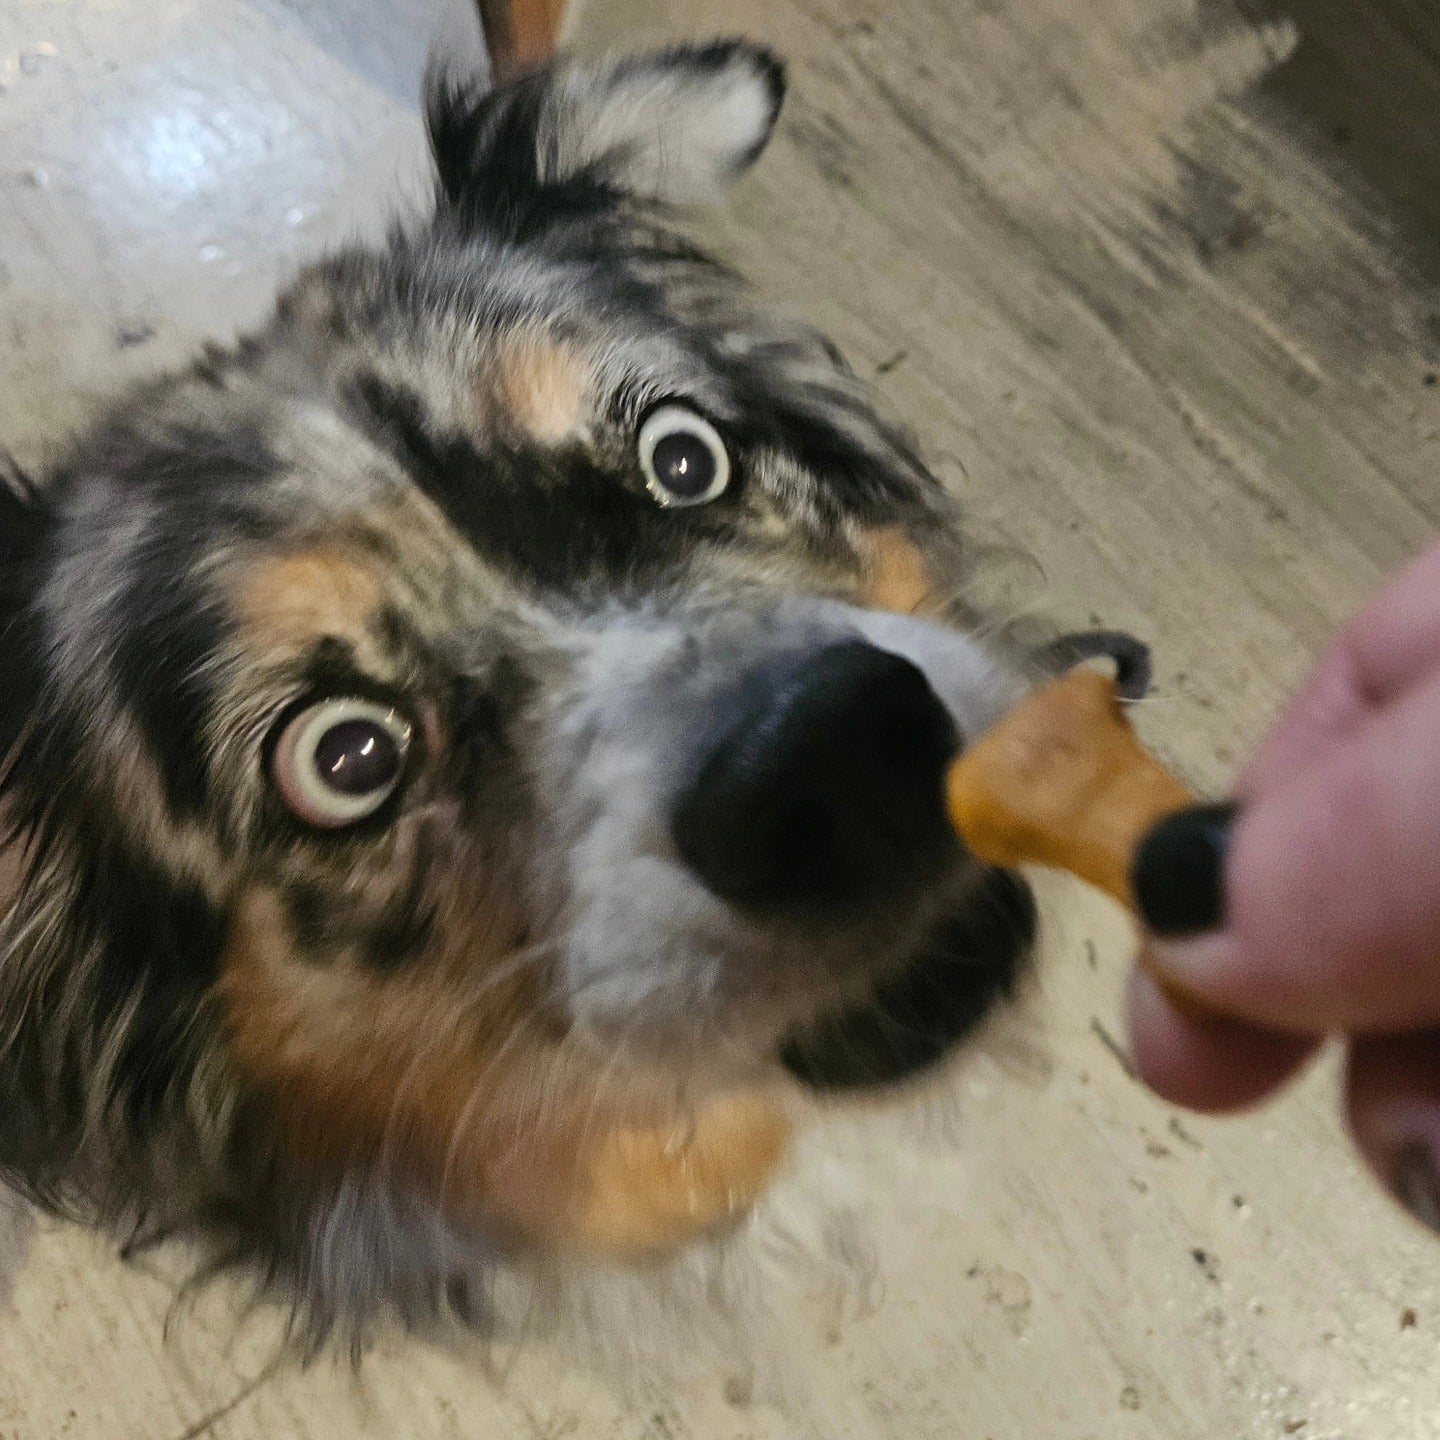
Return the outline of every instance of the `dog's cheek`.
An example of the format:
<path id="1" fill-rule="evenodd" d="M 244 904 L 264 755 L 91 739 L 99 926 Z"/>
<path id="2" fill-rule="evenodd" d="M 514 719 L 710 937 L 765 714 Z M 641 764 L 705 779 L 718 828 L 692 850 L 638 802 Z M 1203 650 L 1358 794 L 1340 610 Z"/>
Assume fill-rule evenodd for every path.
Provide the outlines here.
<path id="1" fill-rule="evenodd" d="M 603 1122 L 591 1072 L 544 1020 L 545 1003 L 536 977 L 503 969 L 513 929 L 494 925 L 485 956 L 469 946 L 470 985 L 460 984 L 453 967 L 418 962 L 402 973 L 381 974 L 337 956 L 318 966 L 296 953 L 277 896 L 256 890 L 240 905 L 220 981 L 230 1054 L 244 1088 L 248 1133 L 301 1193 L 323 1198 L 348 1183 L 382 1187 L 402 1205 L 420 1204 L 488 1240 L 546 1241 L 564 1235 L 584 1202 L 575 1160 L 588 1128 Z"/>

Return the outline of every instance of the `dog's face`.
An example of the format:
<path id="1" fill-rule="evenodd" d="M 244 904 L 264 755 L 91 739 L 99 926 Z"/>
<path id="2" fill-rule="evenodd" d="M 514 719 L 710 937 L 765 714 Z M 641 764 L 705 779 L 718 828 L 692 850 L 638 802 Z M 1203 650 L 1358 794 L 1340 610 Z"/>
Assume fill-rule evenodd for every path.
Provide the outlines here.
<path id="1" fill-rule="evenodd" d="M 968 863 L 945 823 L 939 795 L 947 759 L 1014 694 L 1017 678 L 961 630 L 887 612 L 898 597 L 954 583 L 964 559 L 946 498 L 822 340 L 760 308 L 736 278 L 674 237 L 659 207 L 704 196 L 756 158 L 780 109 L 781 73 L 768 55 L 720 45 L 590 69 L 558 69 L 478 100 L 436 85 L 430 111 L 442 191 L 435 220 L 378 252 L 345 253 L 302 276 L 262 334 L 132 398 L 35 493 L 0 494 L 0 751 L 21 879 L 0 932 L 0 1161 L 31 1186 L 124 1212 L 168 1183 L 194 1207 L 244 1211 L 265 1165 L 306 1205 L 381 1167 L 423 1190 L 449 1181 L 459 1150 L 504 1147 L 559 1094 L 604 1109 L 612 1096 L 736 1083 L 788 1062 L 808 1079 L 853 1078 L 815 1036 L 865 1049 L 878 996 L 923 1015 L 925 1059 L 1002 989 L 1028 921 L 1023 902 Z M 1003 939 L 985 939 L 976 903 L 1004 911 Z M 310 1222 L 296 1199 L 281 1223 L 296 1235 Z"/>

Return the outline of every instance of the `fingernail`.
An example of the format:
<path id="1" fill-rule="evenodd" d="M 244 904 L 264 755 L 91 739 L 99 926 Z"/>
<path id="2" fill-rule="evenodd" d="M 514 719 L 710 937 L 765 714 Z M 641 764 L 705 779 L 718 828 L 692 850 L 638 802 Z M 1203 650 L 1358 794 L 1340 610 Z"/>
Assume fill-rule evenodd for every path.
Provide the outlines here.
<path id="1" fill-rule="evenodd" d="M 1402 1145 L 1395 1155 L 1390 1172 L 1390 1187 L 1397 1200 L 1419 1221 L 1433 1231 L 1440 1234 L 1440 1179 L 1430 1147 L 1425 1141 L 1413 1140 Z"/>
<path id="2" fill-rule="evenodd" d="M 1162 820 L 1141 843 L 1132 868 L 1132 887 L 1141 916 L 1151 932 L 1164 937 L 1179 938 L 1202 933 L 1220 926 L 1225 914 L 1224 869 L 1230 829 L 1237 810 L 1234 804 L 1192 806 Z"/>

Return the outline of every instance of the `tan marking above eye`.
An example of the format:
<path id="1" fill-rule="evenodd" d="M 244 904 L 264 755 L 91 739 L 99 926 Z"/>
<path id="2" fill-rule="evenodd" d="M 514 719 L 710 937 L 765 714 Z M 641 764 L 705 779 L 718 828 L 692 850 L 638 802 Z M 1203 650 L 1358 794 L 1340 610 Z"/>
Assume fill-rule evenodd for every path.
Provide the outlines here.
<path id="1" fill-rule="evenodd" d="M 239 575 L 234 604 L 253 648 L 265 657 L 298 655 L 322 636 L 346 637 L 358 643 L 368 638 L 368 623 L 385 594 L 380 578 L 373 568 L 336 546 L 322 545 L 309 549 L 285 553 L 246 564 Z"/>
<path id="2" fill-rule="evenodd" d="M 915 543 L 898 527 L 886 527 L 871 531 L 867 537 L 866 572 L 866 600 L 875 608 L 906 614 L 924 613 L 932 598 L 932 583 L 927 564 Z"/>
<path id="3" fill-rule="evenodd" d="M 533 330 L 522 330 L 499 339 L 495 359 L 494 403 L 499 413 L 497 418 L 508 427 L 528 433 L 534 440 L 550 446 L 585 434 L 593 418 L 591 369 L 578 347 Z"/>

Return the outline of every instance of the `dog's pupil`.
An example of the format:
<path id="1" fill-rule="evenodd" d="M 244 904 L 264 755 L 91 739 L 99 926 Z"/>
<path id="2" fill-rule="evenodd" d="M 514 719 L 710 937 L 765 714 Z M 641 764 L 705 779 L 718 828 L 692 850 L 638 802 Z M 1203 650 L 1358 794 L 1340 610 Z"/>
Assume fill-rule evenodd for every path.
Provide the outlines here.
<path id="1" fill-rule="evenodd" d="M 652 463 L 656 479 L 668 490 L 681 498 L 694 498 L 704 494 L 714 480 L 716 472 L 715 459 L 705 441 L 699 436 L 683 431 L 677 431 L 660 439 L 654 447 Z"/>
<path id="2" fill-rule="evenodd" d="M 400 750 L 394 738 L 382 727 L 370 721 L 357 719 L 339 722 L 323 734 L 315 747 L 315 766 L 318 776 L 328 788 L 345 795 L 365 795 L 386 787 L 397 775 L 401 761 Z"/>

